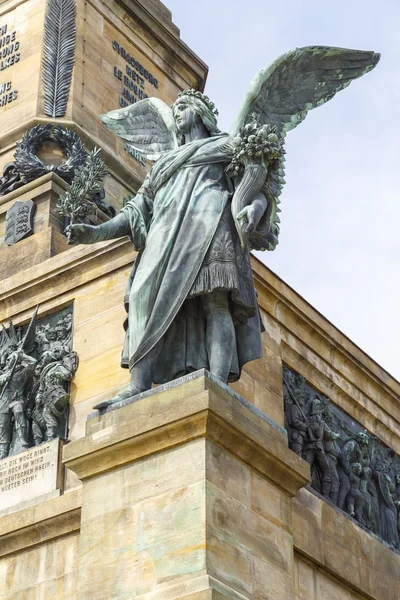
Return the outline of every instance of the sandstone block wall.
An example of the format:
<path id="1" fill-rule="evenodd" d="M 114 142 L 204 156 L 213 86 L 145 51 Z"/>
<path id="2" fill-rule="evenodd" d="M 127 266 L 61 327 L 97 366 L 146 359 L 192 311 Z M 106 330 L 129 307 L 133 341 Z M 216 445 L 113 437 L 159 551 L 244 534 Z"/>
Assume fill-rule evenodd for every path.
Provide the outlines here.
<path id="1" fill-rule="evenodd" d="M 262 473 L 263 460 L 250 446 L 239 455 L 239 443 L 228 448 L 206 428 L 200 436 L 198 422 L 195 436 L 191 428 L 169 448 L 162 445 L 171 442 L 169 429 L 147 456 L 131 455 L 124 465 L 114 466 L 112 494 L 106 472 L 90 477 L 85 492 L 90 503 L 82 502 L 82 475 L 65 466 L 63 495 L 0 516 L 0 600 L 33 600 L 103 598 L 126 600 L 134 596 L 129 587 L 134 573 L 141 577 L 136 591 L 145 600 L 153 586 L 161 600 L 168 600 L 165 592 L 172 569 L 181 570 L 182 587 L 169 592 L 169 598 L 235 600 L 398 600 L 400 596 L 400 557 L 307 489 L 285 491 L 285 479 L 280 479 L 279 456 L 292 460 L 282 437 L 269 457 L 270 472 Z M 93 405 L 126 387 L 129 374 L 118 366 L 123 340 L 123 293 L 135 255 L 127 239 L 86 246 L 67 246 L 55 205 L 66 184 L 51 174 L 0 198 L 0 322 L 7 326 L 10 317 L 17 326 L 28 322 L 37 303 L 40 317 L 72 305 L 74 318 L 73 344 L 81 363 L 71 386 L 68 440 L 77 445 L 87 438 L 86 421 Z M 118 210 L 125 196 L 137 190 L 146 170 L 100 123 L 99 114 L 118 107 L 123 91 L 127 60 L 114 48 L 123 47 L 159 81 L 158 89 L 146 79 L 144 93 L 156 93 L 170 104 L 183 87 L 203 89 L 208 68 L 181 40 L 168 10 L 158 0 L 94 0 L 78 2 L 76 61 L 67 113 L 58 123 L 77 131 L 89 148 L 100 144 L 111 175 L 106 182 L 106 194 Z M 263 358 L 247 365 L 233 389 L 279 425 L 284 426 L 282 364 L 288 365 L 396 452 L 400 451 L 400 384 L 263 264 L 253 257 L 253 269 L 263 324 Z M 6 24 L 20 41 L 20 59 L 1 73 L 19 93 L 16 99 L 0 109 L 0 170 L 12 158 L 18 141 L 27 129 L 50 120 L 44 115 L 41 79 L 41 62 L 46 4 L 44 0 L 0 0 L 0 26 Z M 16 200 L 31 198 L 37 204 L 33 236 L 10 248 L 4 244 L 5 214 Z M 119 425 L 110 418 L 109 429 L 93 423 L 91 451 Z M 54 160 L 54 148 L 43 148 L 42 158 L 48 161 Z M 162 402 L 154 413 L 140 421 L 143 426 L 161 412 Z M 275 440 L 271 432 L 262 439 L 266 446 Z M 111 562 L 96 570 L 97 563 L 108 556 Z M 90 531 L 99 536 L 97 544 L 90 544 Z M 196 571 L 198 580 L 190 587 L 188 582 Z M 86 575 L 79 576 L 79 564 L 84 565 Z M 110 548 L 120 547 L 118 560 Z M 192 397 L 195 407 L 202 394 Z"/>

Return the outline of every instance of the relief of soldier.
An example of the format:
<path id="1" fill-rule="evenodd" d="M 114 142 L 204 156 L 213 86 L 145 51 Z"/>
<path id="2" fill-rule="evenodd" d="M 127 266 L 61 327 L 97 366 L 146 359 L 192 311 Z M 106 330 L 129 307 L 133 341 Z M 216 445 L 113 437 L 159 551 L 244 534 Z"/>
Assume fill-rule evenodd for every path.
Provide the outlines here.
<path id="1" fill-rule="evenodd" d="M 32 432 L 35 446 L 41 444 L 43 441 L 57 438 L 59 434 L 59 424 L 66 411 L 69 404 L 69 392 L 64 384 L 72 379 L 78 367 L 78 358 L 76 352 L 71 352 L 65 353 L 59 348 L 55 348 L 54 353 L 54 360 L 43 367 L 39 377 L 39 384 L 35 400 L 35 407 L 31 414 L 32 426 Z"/>
<path id="2" fill-rule="evenodd" d="M 315 391 L 302 376 L 284 366 L 285 425 L 288 433 L 289 448 L 311 464 L 311 488 L 323 496 L 362 525 L 377 535 L 393 548 L 400 549 L 400 458 L 377 438 L 364 431 L 347 415 L 335 406 L 325 397 Z"/>
<path id="3" fill-rule="evenodd" d="M 4 327 L 0 335 L 0 459 L 4 458 L 46 441 L 59 437 L 65 437 L 67 413 L 69 402 L 69 383 L 73 377 L 78 366 L 77 354 L 72 351 L 72 313 L 64 311 L 61 315 L 51 316 L 37 323 L 37 308 L 27 328 L 17 330 L 11 322 L 7 331 Z"/>

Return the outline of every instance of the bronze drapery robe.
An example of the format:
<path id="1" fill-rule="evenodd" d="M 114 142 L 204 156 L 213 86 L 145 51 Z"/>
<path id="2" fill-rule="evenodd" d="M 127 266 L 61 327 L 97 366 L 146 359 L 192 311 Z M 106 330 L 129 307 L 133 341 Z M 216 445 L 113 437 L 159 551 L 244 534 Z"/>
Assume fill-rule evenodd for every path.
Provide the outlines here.
<path id="1" fill-rule="evenodd" d="M 126 337 L 122 359 L 122 366 L 131 368 L 163 338 L 163 346 L 154 375 L 154 383 L 164 383 L 191 371 L 209 367 L 205 343 L 205 318 L 198 300 L 202 294 L 221 289 L 228 291 L 235 325 L 236 341 L 230 372 L 229 381 L 236 381 L 240 376 L 241 367 L 247 362 L 262 356 L 261 341 L 261 326 L 252 276 L 248 248 L 241 250 L 230 212 L 230 200 L 234 186 L 224 172 L 230 161 L 232 152 L 226 134 L 192 142 L 170 152 L 155 164 L 135 198 L 129 201 L 122 210 L 130 225 L 131 240 L 139 253 L 128 282 L 125 301 L 128 314 L 126 325 Z M 226 236 L 229 230 L 235 256 L 230 266 L 237 262 L 239 280 L 246 279 L 244 285 L 224 284 L 219 281 L 203 284 L 207 277 L 199 277 L 208 252 L 219 235 Z M 208 280 L 212 277 L 212 271 L 207 270 Z"/>

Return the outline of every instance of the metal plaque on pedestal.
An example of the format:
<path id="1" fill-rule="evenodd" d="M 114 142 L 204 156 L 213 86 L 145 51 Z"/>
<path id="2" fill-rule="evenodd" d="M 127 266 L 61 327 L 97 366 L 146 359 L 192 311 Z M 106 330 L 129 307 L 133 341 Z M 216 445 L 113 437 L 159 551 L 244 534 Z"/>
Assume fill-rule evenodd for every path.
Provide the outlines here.
<path id="1" fill-rule="evenodd" d="M 18 201 L 7 211 L 6 218 L 6 222 L 5 243 L 9 246 L 13 245 L 29 236 L 33 234 L 33 219 L 36 206 L 32 200 L 26 201 Z"/>

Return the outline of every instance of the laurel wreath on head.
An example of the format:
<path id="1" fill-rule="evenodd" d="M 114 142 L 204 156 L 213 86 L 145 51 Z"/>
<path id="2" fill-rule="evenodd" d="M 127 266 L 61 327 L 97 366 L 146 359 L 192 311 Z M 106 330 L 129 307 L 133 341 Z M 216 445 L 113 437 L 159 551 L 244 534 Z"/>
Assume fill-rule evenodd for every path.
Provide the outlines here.
<path id="1" fill-rule="evenodd" d="M 79 137 L 73 130 L 50 124 L 34 126 L 30 131 L 25 133 L 21 142 L 17 144 L 17 149 L 14 156 L 17 170 L 25 183 L 33 181 L 50 172 L 54 173 L 70 184 L 72 181 L 76 170 L 84 165 L 87 158 L 87 153 Z M 46 141 L 52 141 L 58 144 L 66 157 L 65 161 L 58 165 L 45 165 L 36 154 Z"/>

